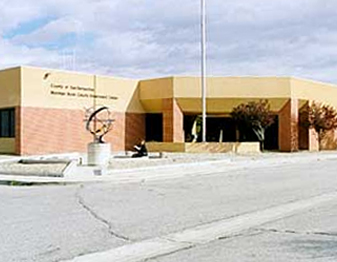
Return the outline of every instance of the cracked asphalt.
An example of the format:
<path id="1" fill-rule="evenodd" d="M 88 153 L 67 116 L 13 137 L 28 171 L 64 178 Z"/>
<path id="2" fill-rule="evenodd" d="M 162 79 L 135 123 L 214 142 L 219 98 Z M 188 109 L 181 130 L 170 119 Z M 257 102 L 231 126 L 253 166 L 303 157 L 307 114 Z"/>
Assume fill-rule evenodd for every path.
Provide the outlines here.
<path id="1" fill-rule="evenodd" d="M 267 166 L 253 167 L 243 165 L 241 169 L 227 171 L 225 165 L 212 174 L 185 177 L 155 181 L 118 184 L 109 182 L 78 185 L 58 186 L 0 187 L 0 262 L 18 261 L 34 262 L 67 260 L 80 255 L 93 253 L 176 232 L 222 219 L 229 218 L 279 205 L 336 191 L 337 185 L 336 172 L 337 160 L 328 160 L 314 161 Z M 273 222 L 254 228 L 234 237 L 222 239 L 173 254 L 148 260 L 161 262 L 172 261 L 337 261 L 337 218 L 336 205 L 324 206 L 310 210 L 292 217 Z M 196 172 L 190 165 L 190 172 Z"/>
<path id="2" fill-rule="evenodd" d="M 90 215 L 98 221 L 105 225 L 107 227 L 108 231 L 112 237 L 122 240 L 127 241 L 131 241 L 129 238 L 118 233 L 117 233 L 110 222 L 99 215 L 97 211 L 96 211 L 85 203 L 85 201 L 81 195 L 80 191 L 83 186 L 84 185 L 81 185 L 78 190 L 77 195 L 78 203 L 86 210 L 87 210 Z"/>
<path id="3" fill-rule="evenodd" d="M 234 262 L 244 261 L 251 262 L 291 262 L 295 261 L 308 262 L 316 261 L 321 262 L 328 262 L 337 261 L 337 204 L 335 203 L 330 205 L 314 209 L 295 216 L 270 223 L 251 229 L 236 236 L 216 241 L 190 249 L 165 256 L 147 260 L 153 262 L 170 262 L 174 261 L 185 262 L 204 262 L 208 261 L 217 262 L 229 261 Z"/>

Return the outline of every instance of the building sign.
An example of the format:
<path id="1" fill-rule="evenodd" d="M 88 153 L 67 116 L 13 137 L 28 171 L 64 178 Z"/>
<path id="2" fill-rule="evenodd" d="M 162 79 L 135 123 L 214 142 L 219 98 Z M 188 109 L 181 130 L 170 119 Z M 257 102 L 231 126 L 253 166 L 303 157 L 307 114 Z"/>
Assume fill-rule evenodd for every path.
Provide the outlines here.
<path id="1" fill-rule="evenodd" d="M 78 86 L 73 85 L 53 84 L 53 82 L 50 86 L 50 94 L 54 96 L 64 97 L 81 98 L 94 98 L 110 100 L 115 100 L 118 98 L 117 97 L 109 95 L 101 94 L 95 94 L 95 92 L 94 88 L 90 87 Z"/>

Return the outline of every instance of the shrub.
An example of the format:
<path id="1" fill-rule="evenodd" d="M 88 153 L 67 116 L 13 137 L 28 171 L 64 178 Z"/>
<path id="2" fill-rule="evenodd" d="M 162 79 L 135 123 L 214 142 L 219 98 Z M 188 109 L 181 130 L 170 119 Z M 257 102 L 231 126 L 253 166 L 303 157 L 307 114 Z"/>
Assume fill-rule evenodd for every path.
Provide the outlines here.
<path id="1" fill-rule="evenodd" d="M 311 105 L 307 105 L 302 114 L 301 118 L 301 122 L 305 127 L 310 128 L 314 128 L 318 134 L 319 140 L 323 137 L 326 132 L 337 128 L 337 112 L 335 108 L 329 105 L 320 103 L 314 101 Z"/>
<path id="2" fill-rule="evenodd" d="M 274 118 L 272 114 L 268 100 L 261 100 L 258 102 L 253 102 L 243 103 L 238 106 L 234 108 L 230 114 L 237 124 L 239 128 L 240 133 L 243 133 L 245 139 L 249 131 L 253 131 L 257 138 L 260 143 L 261 150 L 265 149 L 264 148 L 265 132 L 266 128 L 270 126 L 273 122 Z"/>

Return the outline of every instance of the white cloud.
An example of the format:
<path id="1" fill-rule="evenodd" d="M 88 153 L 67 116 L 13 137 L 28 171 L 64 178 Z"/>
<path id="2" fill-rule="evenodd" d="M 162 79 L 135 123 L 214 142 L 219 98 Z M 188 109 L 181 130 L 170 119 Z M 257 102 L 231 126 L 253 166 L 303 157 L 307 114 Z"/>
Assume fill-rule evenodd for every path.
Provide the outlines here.
<path id="1" fill-rule="evenodd" d="M 28 35 L 19 35 L 11 39 L 14 44 L 25 45 L 43 45 L 53 41 L 57 41 L 61 37 L 66 34 L 71 33 L 76 33 L 80 34 L 82 31 L 82 27 L 80 22 L 68 17 L 64 17 L 53 21 L 33 32 Z"/>
<path id="2" fill-rule="evenodd" d="M 198 74 L 200 66 L 199 60 L 200 40 L 199 20 L 200 2 L 193 0 L 178 1 L 174 0 L 61 0 L 0 0 L 0 33 L 7 33 L 21 25 L 40 17 L 50 17 L 54 19 L 31 33 L 18 35 L 6 40 L 0 40 L 1 68 L 16 63 L 52 67 L 62 67 L 62 60 L 71 60 L 69 53 L 76 49 L 76 68 L 87 72 L 106 73 L 129 77 L 142 78 L 176 74 Z M 272 0 L 239 0 L 233 1 L 207 0 L 208 20 L 208 72 L 212 75 L 293 75 L 337 83 L 337 77 L 334 72 L 337 41 L 336 22 L 334 11 L 337 7 L 337 2 L 333 0 Z M 60 50 L 52 50 L 45 48 L 47 44 L 63 41 L 62 37 L 70 33 L 77 34 L 78 39 Z M 63 53 L 67 53 L 67 58 L 63 59 Z"/>

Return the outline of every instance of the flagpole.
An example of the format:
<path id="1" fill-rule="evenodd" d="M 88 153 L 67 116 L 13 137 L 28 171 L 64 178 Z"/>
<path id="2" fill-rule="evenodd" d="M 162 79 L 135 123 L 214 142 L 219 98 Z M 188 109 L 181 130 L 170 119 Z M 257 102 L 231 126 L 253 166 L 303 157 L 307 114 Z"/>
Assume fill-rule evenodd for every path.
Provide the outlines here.
<path id="1" fill-rule="evenodd" d="M 206 72 L 206 7 L 205 0 L 201 0 L 201 76 L 202 96 L 202 142 L 206 142 L 206 76 L 205 78 Z"/>

